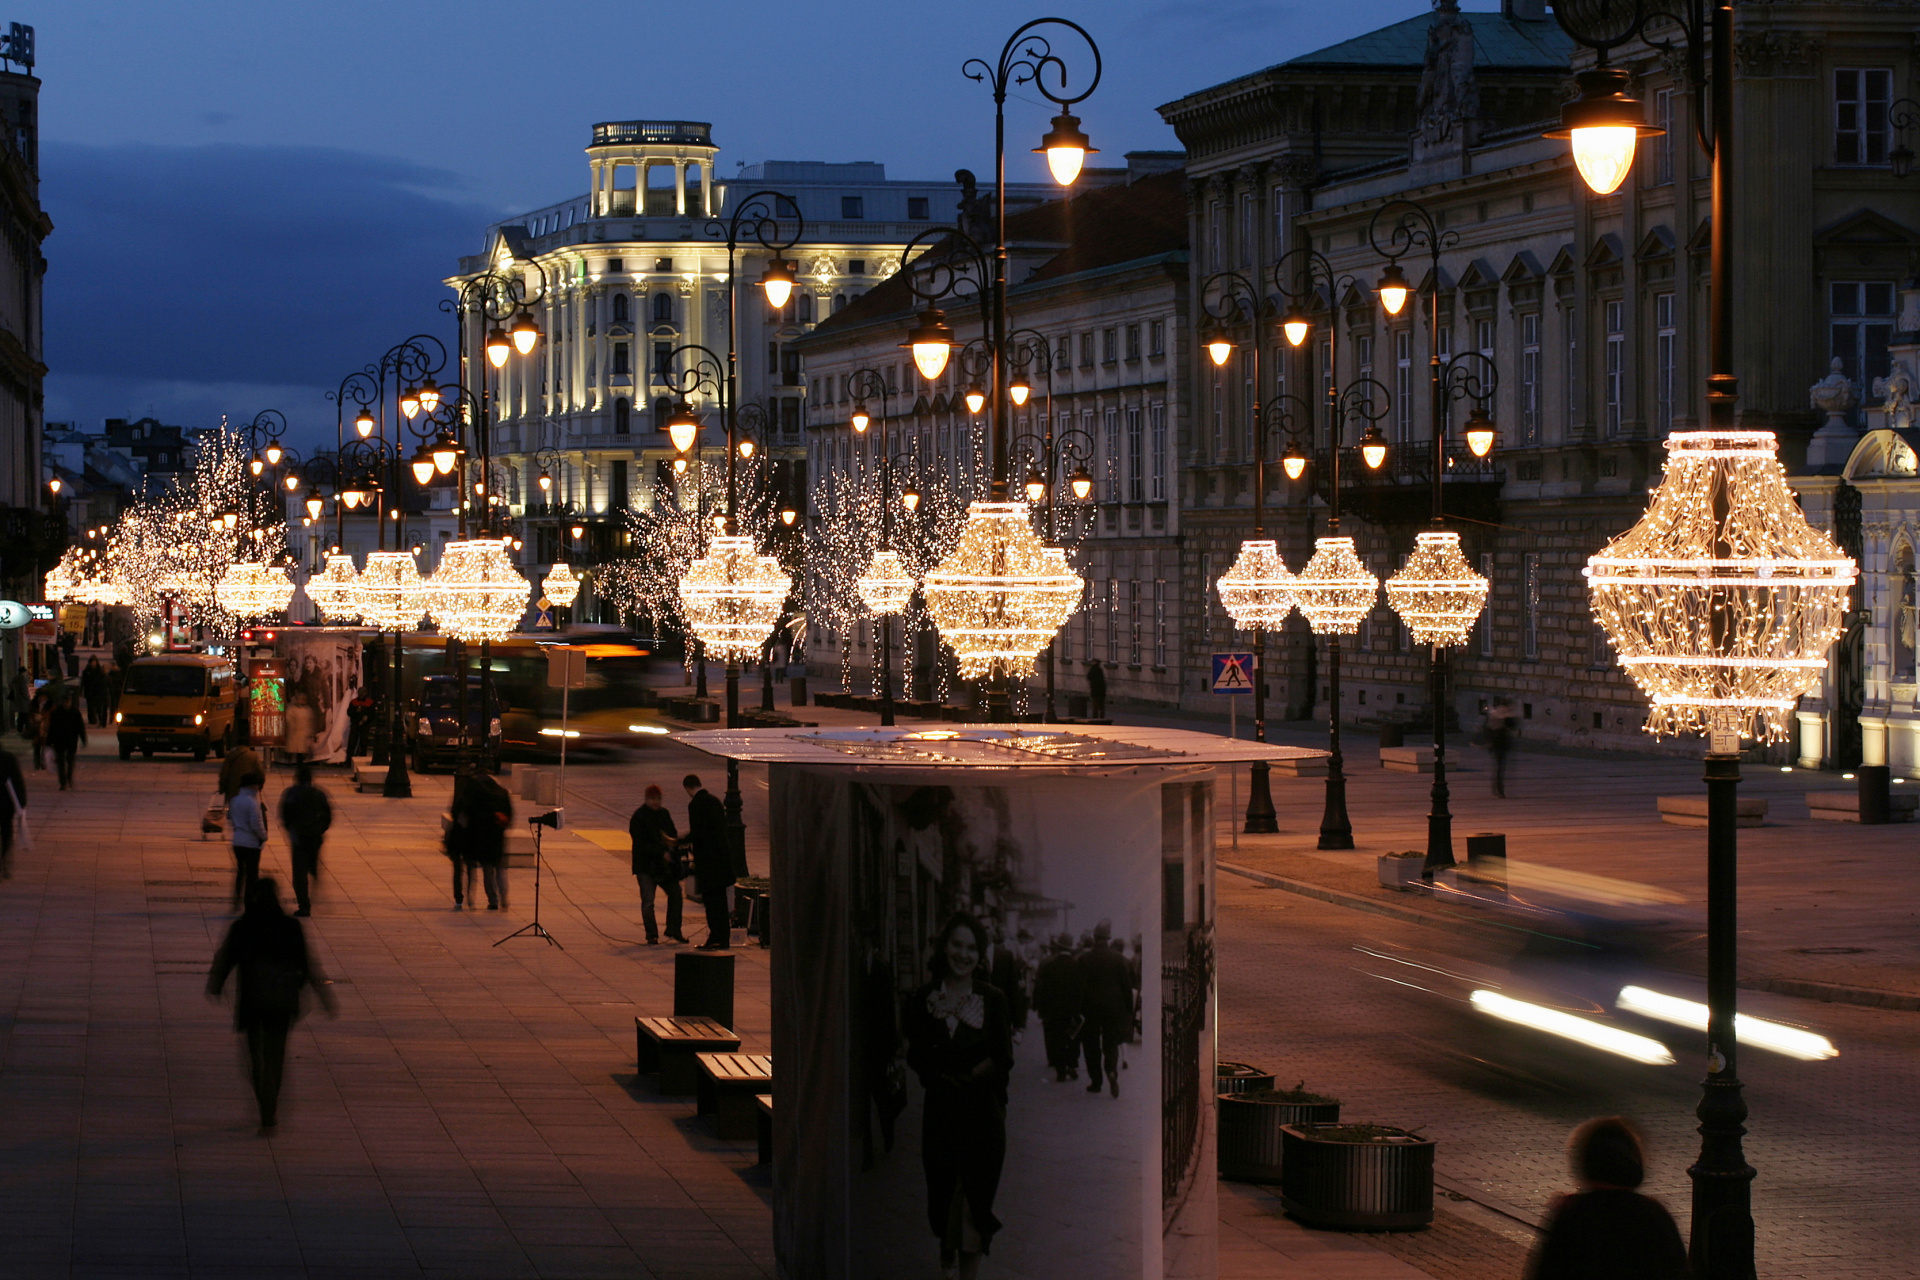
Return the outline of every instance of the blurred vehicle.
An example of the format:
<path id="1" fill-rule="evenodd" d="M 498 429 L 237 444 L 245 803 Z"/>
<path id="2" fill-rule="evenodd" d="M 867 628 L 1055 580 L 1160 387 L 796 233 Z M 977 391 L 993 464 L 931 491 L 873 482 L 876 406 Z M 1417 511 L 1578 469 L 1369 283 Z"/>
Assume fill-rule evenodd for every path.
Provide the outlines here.
<path id="1" fill-rule="evenodd" d="M 436 765 L 457 766 L 462 744 L 459 679 L 451 674 L 425 677 L 405 716 L 412 769 L 424 773 Z M 498 693 L 489 701 L 480 675 L 467 676 L 465 744 L 487 772 L 499 772 L 503 742 L 502 706 Z"/>
<path id="2" fill-rule="evenodd" d="M 230 658 L 193 653 L 168 653 L 136 658 L 128 668 L 114 720 L 121 760 L 129 759 L 136 749 L 149 759 L 156 751 L 191 752 L 195 761 L 203 761 L 211 751 L 224 752 L 233 742 L 237 697 L 235 668 Z"/>

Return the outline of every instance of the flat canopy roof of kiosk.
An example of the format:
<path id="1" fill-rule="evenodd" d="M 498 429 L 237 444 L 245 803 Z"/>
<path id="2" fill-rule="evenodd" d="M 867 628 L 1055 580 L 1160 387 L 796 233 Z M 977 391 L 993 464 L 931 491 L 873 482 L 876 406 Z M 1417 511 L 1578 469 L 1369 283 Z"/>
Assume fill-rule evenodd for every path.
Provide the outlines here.
<path id="1" fill-rule="evenodd" d="M 1143 727 L 1028 725 L 951 725 L 839 729 L 787 728 L 691 731 L 672 735 L 673 739 L 714 756 L 759 763 L 998 769 L 1105 769 L 1147 766 L 1184 766 L 1323 758 L 1324 750 L 1263 744 L 1186 730 Z"/>

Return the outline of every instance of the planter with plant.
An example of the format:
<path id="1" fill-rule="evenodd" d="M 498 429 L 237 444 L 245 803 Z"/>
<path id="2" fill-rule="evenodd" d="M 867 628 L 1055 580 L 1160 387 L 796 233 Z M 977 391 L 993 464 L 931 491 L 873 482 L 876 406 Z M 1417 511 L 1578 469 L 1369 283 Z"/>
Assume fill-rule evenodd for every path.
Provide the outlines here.
<path id="1" fill-rule="evenodd" d="M 1288 1214 L 1310 1226 L 1348 1230 L 1408 1230 L 1424 1227 L 1432 1222 L 1434 1142 L 1408 1130 L 1381 1125 L 1308 1123 L 1283 1127 L 1282 1201 Z"/>
<path id="2" fill-rule="evenodd" d="M 1339 1099 L 1304 1091 L 1304 1081 L 1291 1090 L 1260 1089 L 1218 1095 L 1218 1165 L 1221 1178 L 1253 1182 L 1272 1182 L 1282 1180 L 1282 1132 L 1288 1125 L 1337 1123 L 1339 1116 Z"/>
<path id="3" fill-rule="evenodd" d="M 1236 1094 L 1259 1090 L 1271 1090 L 1276 1080 L 1273 1075 L 1248 1064 L 1223 1061 L 1217 1061 L 1216 1066 L 1217 1083 L 1216 1094 Z"/>

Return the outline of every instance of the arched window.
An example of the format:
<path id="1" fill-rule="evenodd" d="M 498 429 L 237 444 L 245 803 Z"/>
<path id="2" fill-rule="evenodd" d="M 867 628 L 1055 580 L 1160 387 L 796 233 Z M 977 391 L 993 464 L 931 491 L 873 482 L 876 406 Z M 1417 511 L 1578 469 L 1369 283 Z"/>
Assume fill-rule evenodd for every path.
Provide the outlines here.
<path id="1" fill-rule="evenodd" d="M 612 303 L 612 322 L 620 324 L 628 323 L 630 319 L 629 302 L 626 294 L 615 294 Z"/>
<path id="2" fill-rule="evenodd" d="M 1897 594 L 1892 621 L 1892 681 L 1900 683 L 1913 683 L 1916 679 L 1916 611 L 1917 607 L 1915 557 L 1912 547 L 1902 545 L 1895 558 L 1891 586 Z"/>
<path id="3" fill-rule="evenodd" d="M 627 398 L 621 397 L 614 400 L 613 429 L 615 434 L 624 435 L 630 434 L 631 428 L 631 401 Z"/>
<path id="4" fill-rule="evenodd" d="M 802 323 L 811 323 L 814 318 L 814 302 L 813 295 L 808 292 L 798 292 L 798 320 Z"/>
<path id="5" fill-rule="evenodd" d="M 657 291 L 652 296 L 652 319 L 654 324 L 672 324 L 674 319 L 674 306 L 673 295 L 666 291 Z"/>
<path id="6" fill-rule="evenodd" d="M 845 306 L 847 302 L 847 298 L 845 294 L 837 294 L 833 296 L 832 308 L 832 312 L 837 315 Z"/>
<path id="7" fill-rule="evenodd" d="M 672 400 L 664 395 L 654 399 L 653 404 L 654 428 L 658 431 L 663 431 L 672 412 Z"/>

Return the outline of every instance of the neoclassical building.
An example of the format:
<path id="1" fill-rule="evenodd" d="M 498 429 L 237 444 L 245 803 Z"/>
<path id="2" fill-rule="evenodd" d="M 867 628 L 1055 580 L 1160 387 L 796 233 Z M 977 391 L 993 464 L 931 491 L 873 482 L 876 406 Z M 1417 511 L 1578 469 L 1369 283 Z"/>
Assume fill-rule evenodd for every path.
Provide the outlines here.
<path id="1" fill-rule="evenodd" d="M 710 125 L 701 122 L 640 120 L 596 123 L 587 149 L 588 191 L 488 227 L 482 252 L 463 259 L 446 284 L 461 293 L 490 271 L 518 280 L 545 338 L 535 352 L 492 372 L 482 349 L 488 325 L 468 309 L 462 384 L 488 387 L 490 444 L 499 491 L 528 528 L 526 567 L 544 573 L 573 524 L 586 527 L 585 545 L 569 552 L 576 562 L 617 553 L 624 541 L 623 510 L 649 504 L 673 452 L 663 428 L 674 399 L 657 371 L 677 348 L 698 343 L 727 359 L 729 290 L 726 222 L 742 200 L 761 190 L 775 191 L 805 219 L 804 237 L 787 255 L 799 266 L 800 283 L 785 306 L 774 310 L 756 287 L 768 255 L 749 235 L 737 252 L 736 351 L 740 402 L 764 409 L 771 481 L 799 496 L 806 484 L 801 445 L 805 387 L 792 342 L 896 271 L 903 246 L 919 231 L 951 218 L 963 191 L 962 183 L 888 181 L 882 164 L 767 161 L 722 179 Z M 700 454 L 717 459 L 725 436 L 713 393 L 691 397 L 704 422 Z M 1021 187 L 1018 198 L 1031 203 L 1042 189 Z M 550 491 L 536 483 L 543 470 L 552 478 Z"/>
<path id="2" fill-rule="evenodd" d="M 0 587 L 19 600 L 39 600 L 42 589 L 38 573 L 59 556 L 64 532 L 47 521 L 50 475 L 41 450 L 45 374 L 42 303 L 46 263 L 41 246 L 54 224 L 40 204 L 37 144 L 39 80 L 31 74 L 32 29 L 14 26 L 15 37 L 3 48 L 9 68 L 17 63 L 23 70 L 0 70 L 0 280 L 0 558 L 6 565 Z"/>
<path id="3" fill-rule="evenodd" d="M 1588 608 L 1581 571 L 1588 556 L 1637 519 L 1660 472 L 1665 434 L 1704 422 L 1708 172 L 1684 75 L 1684 34 L 1671 25 L 1648 32 L 1676 49 L 1641 43 L 1614 52 L 1666 135 L 1646 141 L 1626 182 L 1609 197 L 1591 196 L 1574 171 L 1565 142 L 1541 138 L 1590 55 L 1573 48 L 1540 4 L 1509 0 L 1498 14 L 1436 10 L 1205 90 L 1161 108 L 1188 148 L 1194 283 L 1225 267 L 1268 277 L 1279 254 L 1308 247 L 1327 258 L 1337 287 L 1311 297 L 1316 336 L 1297 354 L 1269 330 L 1261 386 L 1195 365 L 1195 432 L 1180 456 L 1189 608 L 1215 620 L 1187 636 L 1191 672 L 1223 623 L 1209 581 L 1249 527 L 1251 403 L 1290 393 L 1317 407 L 1294 422 L 1309 429 L 1319 465 L 1298 485 L 1268 470 L 1287 562 L 1299 568 L 1326 513 L 1327 449 L 1356 443 L 1362 421 L 1328 422 L 1324 387 L 1371 379 L 1391 450 L 1378 474 L 1350 460 L 1343 476 L 1344 525 L 1377 575 L 1395 571 L 1430 513 L 1429 353 L 1480 352 L 1493 362 L 1500 383 L 1488 406 L 1501 432 L 1492 461 L 1477 463 L 1452 436 L 1442 460 L 1447 511 L 1494 591 L 1474 640 L 1454 657 L 1450 711 L 1471 721 L 1494 695 L 1514 696 L 1531 739 L 1646 750 L 1641 697 L 1614 664 Z M 1778 431 L 1789 470 L 1802 468 L 1818 415 L 1806 392 L 1836 358 L 1855 381 L 1885 376 L 1895 287 L 1920 265 L 1920 185 L 1893 169 L 1900 139 L 1887 106 L 1911 92 L 1917 5 L 1833 2 L 1741 6 L 1735 100 L 1740 123 L 1733 272 L 1741 423 Z M 1428 664 L 1382 601 L 1345 659 L 1343 719 L 1426 719 Z M 1386 263 L 1368 238 L 1376 212 L 1399 198 L 1420 202 L 1445 239 L 1437 266 L 1422 249 L 1401 260 L 1417 289 L 1399 316 L 1386 314 L 1373 287 Z M 1277 703 L 1296 714 L 1328 715 L 1315 646 L 1296 624 L 1268 676 Z M 1269 418 L 1268 457 L 1285 446 Z M 1191 679 L 1182 698 L 1204 697 Z"/>

